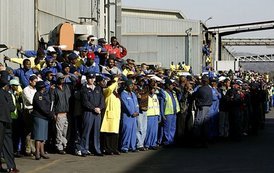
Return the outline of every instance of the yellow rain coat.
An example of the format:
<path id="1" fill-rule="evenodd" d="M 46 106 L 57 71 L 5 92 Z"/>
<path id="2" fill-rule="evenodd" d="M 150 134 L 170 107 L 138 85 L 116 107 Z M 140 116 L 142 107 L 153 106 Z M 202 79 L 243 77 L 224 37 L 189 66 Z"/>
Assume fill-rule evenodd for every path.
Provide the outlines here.
<path id="1" fill-rule="evenodd" d="M 101 128 L 101 132 L 110 133 L 114 133 L 118 134 L 119 130 L 120 119 L 121 109 L 121 103 L 120 99 L 116 97 L 113 93 L 118 86 L 118 80 L 116 77 L 115 80 L 116 82 L 109 86 L 108 88 L 104 89 L 105 104 L 106 108 Z"/>

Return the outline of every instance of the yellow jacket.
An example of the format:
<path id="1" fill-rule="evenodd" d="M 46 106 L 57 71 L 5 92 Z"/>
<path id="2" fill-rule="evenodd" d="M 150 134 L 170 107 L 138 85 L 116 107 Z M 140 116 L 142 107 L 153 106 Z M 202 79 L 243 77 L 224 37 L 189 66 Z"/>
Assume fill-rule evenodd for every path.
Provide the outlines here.
<path id="1" fill-rule="evenodd" d="M 159 101 L 156 94 L 154 94 L 151 98 L 151 95 L 149 95 L 148 100 L 148 105 L 147 116 L 159 116 L 160 114 L 160 106 Z"/>
<path id="2" fill-rule="evenodd" d="M 104 89 L 105 103 L 106 108 L 101 128 L 101 132 L 114 133 L 118 134 L 119 132 L 120 117 L 121 111 L 121 103 L 120 99 L 116 97 L 113 93 L 113 92 L 118 86 L 118 80 L 116 77 L 116 82 L 109 86 L 108 88 Z"/>
<path id="3" fill-rule="evenodd" d="M 32 69 L 36 69 L 36 70 L 40 71 L 43 66 L 45 62 L 45 60 L 41 60 L 39 64 L 35 65 L 35 61 L 34 63 L 35 57 L 31 57 L 26 59 L 29 59 L 31 63 L 31 67 Z M 23 60 L 25 59 L 19 58 L 10 58 L 10 61 L 17 64 L 23 65 Z"/>
<path id="4" fill-rule="evenodd" d="M 171 69 L 169 70 L 174 71 L 176 70 L 176 66 L 174 64 L 172 65 L 171 63 L 170 68 Z"/>
<path id="5" fill-rule="evenodd" d="M 175 114 L 179 112 L 180 110 L 180 108 L 178 100 L 175 92 L 173 91 L 172 93 L 174 97 L 176 104 L 176 112 L 174 112 L 173 104 L 172 99 L 168 92 L 166 91 L 164 91 L 166 99 L 165 97 L 165 110 L 164 114 L 167 115 Z"/>

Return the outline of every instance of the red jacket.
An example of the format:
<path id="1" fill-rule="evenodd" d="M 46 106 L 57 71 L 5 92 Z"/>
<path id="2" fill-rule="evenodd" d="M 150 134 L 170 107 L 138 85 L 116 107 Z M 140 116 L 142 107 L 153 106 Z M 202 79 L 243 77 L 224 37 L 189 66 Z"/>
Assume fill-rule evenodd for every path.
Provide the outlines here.
<path id="1" fill-rule="evenodd" d="M 127 50 L 124 48 L 122 48 L 118 46 L 113 47 L 111 44 L 107 44 L 109 45 L 105 45 L 105 49 L 107 50 L 109 54 L 115 54 L 116 56 L 116 58 L 120 59 L 126 56 L 127 54 Z"/>

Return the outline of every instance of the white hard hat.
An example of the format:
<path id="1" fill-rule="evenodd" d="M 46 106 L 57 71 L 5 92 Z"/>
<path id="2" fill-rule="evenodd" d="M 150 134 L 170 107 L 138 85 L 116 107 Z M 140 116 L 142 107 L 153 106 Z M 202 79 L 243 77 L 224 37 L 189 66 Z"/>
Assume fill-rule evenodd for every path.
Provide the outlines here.
<path id="1" fill-rule="evenodd" d="M 52 47 L 54 46 L 48 46 L 47 49 L 47 51 L 52 52 L 56 52 L 54 48 Z"/>

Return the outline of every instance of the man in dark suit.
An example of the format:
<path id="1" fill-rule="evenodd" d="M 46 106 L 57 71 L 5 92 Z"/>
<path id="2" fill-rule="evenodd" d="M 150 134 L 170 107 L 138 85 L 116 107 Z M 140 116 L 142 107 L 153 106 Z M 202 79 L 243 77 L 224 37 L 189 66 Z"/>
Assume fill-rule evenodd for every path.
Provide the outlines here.
<path id="1" fill-rule="evenodd" d="M 7 92 L 8 78 L 8 73 L 1 65 L 0 72 L 0 105 L 1 109 L 0 114 L 0 153 L 2 150 L 7 166 L 7 172 L 14 173 L 16 173 L 20 171 L 17 169 L 14 161 L 12 137 L 12 131 L 11 126 L 12 128 L 12 122 L 11 118 L 10 113 L 15 110 L 15 107 L 13 103 L 11 95 Z M 1 171 L 4 170 L 2 169 L 4 168 L 0 167 Z"/>

